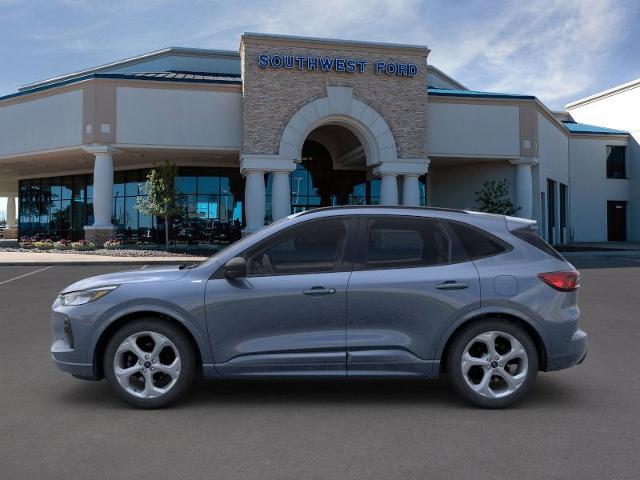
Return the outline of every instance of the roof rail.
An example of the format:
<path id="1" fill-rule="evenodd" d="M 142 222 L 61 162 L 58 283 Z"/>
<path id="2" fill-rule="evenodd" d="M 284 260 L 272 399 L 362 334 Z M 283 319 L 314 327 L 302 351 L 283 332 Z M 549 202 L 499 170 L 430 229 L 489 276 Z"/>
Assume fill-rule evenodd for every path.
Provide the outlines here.
<path id="1" fill-rule="evenodd" d="M 341 206 L 336 206 L 322 207 L 310 209 L 300 213 L 299 215 L 301 216 L 321 211 L 341 210 L 352 209 L 393 209 L 404 210 L 435 211 L 468 214 L 469 212 L 465 210 L 440 207 L 416 206 L 404 206 L 398 205 L 394 206 L 374 205 L 345 205 Z"/>

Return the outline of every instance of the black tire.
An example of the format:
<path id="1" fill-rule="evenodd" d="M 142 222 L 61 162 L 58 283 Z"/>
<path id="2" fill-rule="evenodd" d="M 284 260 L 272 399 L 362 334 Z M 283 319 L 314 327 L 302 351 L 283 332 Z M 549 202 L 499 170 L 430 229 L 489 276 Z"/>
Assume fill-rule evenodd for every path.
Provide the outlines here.
<path id="1" fill-rule="evenodd" d="M 539 361 L 536 347 L 532 339 L 523 328 L 512 322 L 500 319 L 486 319 L 471 324 L 459 332 L 452 341 L 448 350 L 446 361 L 447 372 L 450 383 L 455 391 L 470 403 L 478 407 L 492 409 L 505 407 L 512 404 L 522 398 L 531 388 L 534 384 L 537 376 Z M 524 381 L 514 392 L 503 397 L 491 398 L 476 393 L 467 383 L 462 372 L 462 358 L 468 344 L 480 334 L 493 331 L 502 332 L 512 336 L 519 341 L 526 353 L 528 364 L 527 371 Z M 486 368 L 490 371 L 490 367 L 481 367 Z"/>
<path id="2" fill-rule="evenodd" d="M 103 366 L 105 377 L 112 391 L 125 402 L 137 408 L 148 409 L 162 408 L 176 401 L 185 394 L 194 380 L 196 367 L 195 353 L 191 343 L 181 329 L 170 322 L 156 318 L 144 318 L 128 323 L 115 332 L 107 344 L 103 359 Z M 117 349 L 128 337 L 136 333 L 145 331 L 156 332 L 168 338 L 173 344 L 177 350 L 180 358 L 180 371 L 174 385 L 165 393 L 160 396 L 152 398 L 140 398 L 126 391 L 117 380 L 114 369 L 114 362 Z"/>

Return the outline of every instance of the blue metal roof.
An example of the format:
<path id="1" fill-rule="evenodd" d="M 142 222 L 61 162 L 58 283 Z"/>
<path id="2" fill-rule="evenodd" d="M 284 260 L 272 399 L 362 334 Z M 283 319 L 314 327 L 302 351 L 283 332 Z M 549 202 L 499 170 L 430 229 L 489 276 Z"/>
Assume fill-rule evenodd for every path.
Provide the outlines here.
<path id="1" fill-rule="evenodd" d="M 510 93 L 488 92 L 468 90 L 447 89 L 428 87 L 427 91 L 429 95 L 440 96 L 474 97 L 481 98 L 504 98 L 525 99 L 532 100 L 536 98 L 536 96 Z"/>
<path id="2" fill-rule="evenodd" d="M 568 121 L 563 121 L 564 125 L 569 129 L 571 133 L 584 134 L 625 135 L 630 133 L 623 130 L 619 130 L 603 127 L 580 123 Z"/>
<path id="3" fill-rule="evenodd" d="M 126 74 L 108 73 L 94 73 L 57 82 L 44 85 L 40 87 L 36 87 L 0 97 L 0 101 L 23 96 L 38 92 L 95 78 L 122 79 L 150 81 L 180 82 L 191 83 L 228 84 L 235 84 L 242 85 L 241 75 L 208 73 L 180 72 L 153 72 L 143 73 L 130 73 Z"/>

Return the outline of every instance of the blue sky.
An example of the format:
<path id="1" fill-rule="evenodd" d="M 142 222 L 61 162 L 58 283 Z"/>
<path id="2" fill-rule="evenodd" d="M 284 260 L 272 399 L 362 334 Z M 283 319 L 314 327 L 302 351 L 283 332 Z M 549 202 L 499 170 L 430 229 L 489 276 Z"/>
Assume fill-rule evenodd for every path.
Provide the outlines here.
<path id="1" fill-rule="evenodd" d="M 632 0 L 448 0 L 431 1 L 407 0 L 257 0 L 237 1 L 191 0 L 0 0 L 0 95 L 14 92 L 20 85 L 170 46 L 180 46 L 237 50 L 241 33 L 247 31 L 428 45 L 431 50 L 429 61 L 454 77 L 470 89 L 535 94 L 551 109 L 560 109 L 567 102 L 640 77 L 640 2 Z M 4 216 L 4 198 L 0 202 L 0 217 Z"/>
<path id="2" fill-rule="evenodd" d="M 567 102 L 609 87 L 640 77 L 640 2 L 629 0 L 428 1 L 408 0 L 219 1 L 209 0 L 0 0 L 0 94 L 12 93 L 19 85 L 169 46 L 237 49 L 241 32 L 248 31 L 420 44 L 431 47 L 430 62 L 447 72 L 472 89 L 535 94 L 552 109 L 559 109 Z"/>

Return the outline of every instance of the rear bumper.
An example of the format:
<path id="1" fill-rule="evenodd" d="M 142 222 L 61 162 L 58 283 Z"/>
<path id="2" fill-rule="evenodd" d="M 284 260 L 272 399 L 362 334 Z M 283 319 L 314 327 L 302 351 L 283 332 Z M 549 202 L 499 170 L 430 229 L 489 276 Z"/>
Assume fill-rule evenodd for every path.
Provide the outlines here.
<path id="1" fill-rule="evenodd" d="M 577 329 L 574 333 L 570 341 L 562 352 L 557 352 L 548 356 L 546 371 L 551 371 L 565 369 L 581 363 L 584 361 L 587 353 L 587 334 L 583 330 Z"/>

